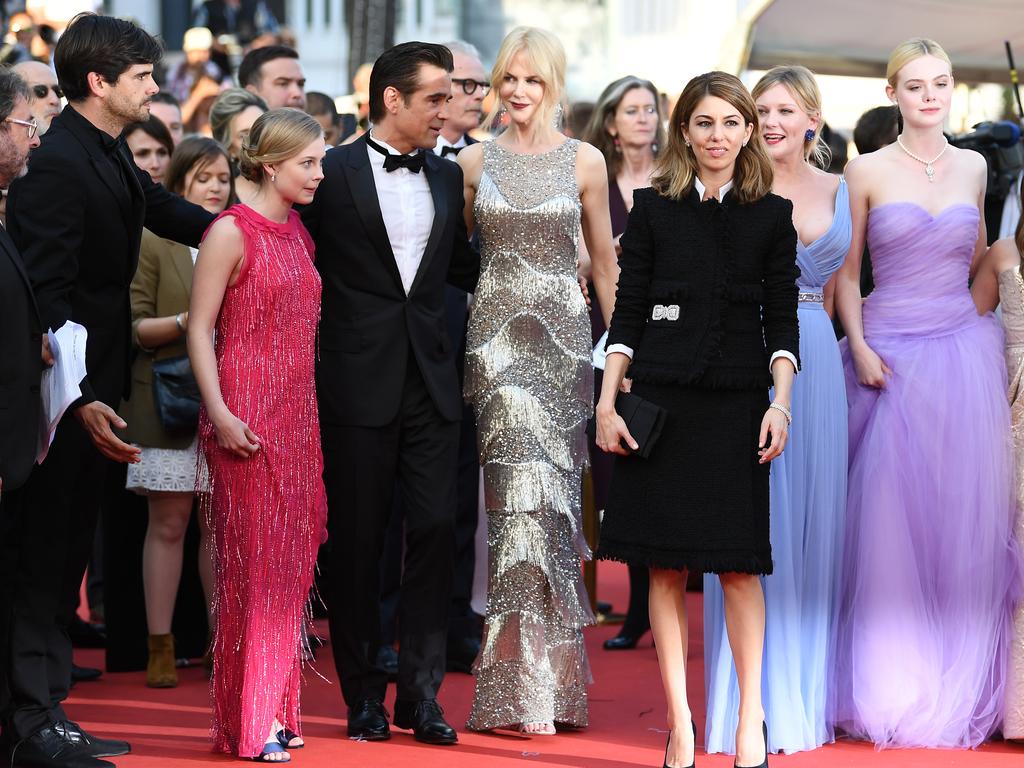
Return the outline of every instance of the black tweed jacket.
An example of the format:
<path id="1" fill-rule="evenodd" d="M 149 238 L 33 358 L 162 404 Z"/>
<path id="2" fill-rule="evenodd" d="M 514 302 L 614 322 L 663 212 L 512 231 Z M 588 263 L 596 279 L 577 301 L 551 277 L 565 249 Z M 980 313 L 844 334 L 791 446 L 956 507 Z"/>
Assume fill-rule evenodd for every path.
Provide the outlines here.
<path id="1" fill-rule="evenodd" d="M 757 389 L 770 387 L 769 354 L 786 349 L 799 359 L 797 299 L 796 233 L 792 223 L 792 203 L 771 193 L 752 203 L 740 204 L 730 190 L 720 204 L 715 198 L 702 203 L 695 189 L 682 201 L 670 200 L 650 188 L 634 192 L 634 206 L 622 238 L 621 271 L 608 344 L 625 344 L 635 351 L 628 375 L 636 381 L 731 389 Z"/>

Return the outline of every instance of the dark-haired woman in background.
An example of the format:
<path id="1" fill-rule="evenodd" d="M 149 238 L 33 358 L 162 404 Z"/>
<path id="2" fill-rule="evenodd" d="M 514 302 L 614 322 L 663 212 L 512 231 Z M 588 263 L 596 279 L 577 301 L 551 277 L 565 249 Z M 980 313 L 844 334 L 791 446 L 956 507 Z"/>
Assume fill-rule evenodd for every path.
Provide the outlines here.
<path id="1" fill-rule="evenodd" d="M 153 396 L 153 363 L 188 354 L 185 341 L 193 268 L 198 250 L 143 231 L 138 268 L 131 286 L 134 343 L 139 352 L 134 361 L 132 397 L 121 405 L 120 414 L 127 423 L 126 440 L 142 447 L 139 463 L 128 465 L 126 489 L 147 496 L 149 518 L 143 549 L 143 582 L 149 638 L 149 658 L 146 681 L 148 687 L 172 687 L 177 686 L 176 657 L 171 625 L 182 565 L 184 539 L 192 509 L 196 477 L 196 432 L 169 432 L 160 421 Z M 212 139 L 191 136 L 178 146 L 165 176 L 166 188 L 213 213 L 221 213 L 233 198 L 233 187 L 226 152 Z M 208 606 L 212 590 L 212 565 L 205 527 L 201 525 L 200 575 Z"/>
<path id="2" fill-rule="evenodd" d="M 633 202 L 633 190 L 649 187 L 658 151 L 665 143 L 657 89 L 651 82 L 634 76 L 627 76 L 610 83 L 601 94 L 582 139 L 596 147 L 604 154 L 609 174 L 608 194 L 612 231 L 617 252 Z M 647 605 L 649 581 L 648 570 L 642 566 L 629 566 L 629 600 L 626 619 L 617 636 L 605 641 L 604 648 L 608 650 L 632 649 L 650 628 Z M 605 509 L 613 457 L 596 448 L 596 443 L 590 440 L 591 471 L 595 509 Z M 607 329 L 596 290 L 591 287 L 592 306 L 590 312 L 593 341 L 596 345 Z M 589 280 L 589 259 L 581 240 L 581 269 Z M 601 389 L 601 370 L 595 370 L 595 395 L 599 396 Z"/>
<path id="3" fill-rule="evenodd" d="M 621 269 L 601 395 L 596 414 L 598 446 L 617 457 L 598 555 L 650 568 L 650 617 L 668 704 L 669 735 L 665 765 L 679 767 L 693 765 L 696 737 L 686 691 L 687 627 L 685 588 L 687 571 L 719 574 L 725 596 L 726 618 L 740 691 L 736 765 L 763 766 L 767 763 L 767 735 L 761 698 L 761 661 L 765 624 L 764 601 L 759 575 L 773 572 L 769 527 L 769 462 L 784 449 L 791 417 L 790 398 L 798 351 L 796 242 L 791 203 L 771 193 L 773 171 L 753 99 L 735 76 L 713 71 L 689 81 L 672 113 L 667 144 L 660 157 L 651 189 L 638 190 L 622 242 Z M 667 410 L 663 433 L 647 459 L 628 456 L 638 445 L 615 409 L 616 396 L 628 367 L 634 394 Z M 769 404 L 768 392 L 773 383 L 775 399 Z"/>
<path id="4" fill-rule="evenodd" d="M 164 123 L 154 116 L 150 116 L 147 120 L 132 125 L 125 131 L 125 140 L 138 167 L 148 173 L 154 182 L 163 183 L 174 149 L 174 143 L 170 133 Z"/>

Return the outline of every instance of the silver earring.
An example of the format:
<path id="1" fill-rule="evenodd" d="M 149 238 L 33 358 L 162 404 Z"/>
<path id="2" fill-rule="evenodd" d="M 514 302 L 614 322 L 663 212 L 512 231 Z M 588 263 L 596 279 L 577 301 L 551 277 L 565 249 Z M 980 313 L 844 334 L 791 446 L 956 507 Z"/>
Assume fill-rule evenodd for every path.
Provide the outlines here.
<path id="1" fill-rule="evenodd" d="M 561 129 L 562 120 L 563 114 L 563 108 L 561 103 L 557 103 L 555 108 L 553 116 L 552 126 L 556 131 Z"/>
<path id="2" fill-rule="evenodd" d="M 270 179 L 272 183 L 275 183 L 276 181 L 276 174 L 272 174 Z"/>

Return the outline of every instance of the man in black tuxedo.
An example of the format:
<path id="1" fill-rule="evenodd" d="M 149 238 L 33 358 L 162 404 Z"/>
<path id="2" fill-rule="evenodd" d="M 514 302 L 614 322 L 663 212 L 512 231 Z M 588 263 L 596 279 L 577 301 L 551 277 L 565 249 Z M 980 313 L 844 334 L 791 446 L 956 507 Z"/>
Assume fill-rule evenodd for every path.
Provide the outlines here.
<path id="1" fill-rule="evenodd" d="M 349 736 L 384 740 L 391 734 L 383 704 L 387 679 L 373 662 L 380 643 L 379 560 L 397 483 L 404 507 L 406 552 L 399 616 L 400 651 L 394 723 L 427 743 L 452 744 L 458 740 L 435 700 L 445 670 L 445 645 L 454 556 L 454 487 L 462 403 L 451 342 L 446 331 L 444 288 L 448 281 L 468 291 L 474 290 L 480 262 L 467 240 L 463 214 L 463 182 L 460 167 L 425 151 L 433 147 L 444 123 L 451 89 L 452 54 L 444 46 L 410 41 L 386 51 L 374 64 L 370 85 L 371 131 L 355 142 L 329 151 L 324 162 L 325 178 L 302 218 L 316 243 L 323 293 L 317 378 L 329 510 L 330 560 L 328 592 L 332 643 L 344 698 L 349 707 Z"/>
<path id="2" fill-rule="evenodd" d="M 46 461 L 34 469 L 21 494 L 17 528 L 4 538 L 1 555 L 17 573 L 3 608 L 11 616 L 10 647 L 2 662 L 8 675 L 11 699 L 2 716 L 13 765 L 94 768 L 111 764 L 98 758 L 128 753 L 128 743 L 94 737 L 69 720 L 62 706 L 70 684 L 72 653 L 66 630 L 76 606 L 78 590 L 90 555 L 108 461 L 135 462 L 140 450 L 120 440 L 112 429 L 125 427 L 114 409 L 128 393 L 131 349 L 129 286 L 135 271 L 143 226 L 183 243 L 195 245 L 214 216 L 167 192 L 136 167 L 122 136 L 127 125 L 149 118 L 149 100 L 158 90 L 151 73 L 162 52 L 158 42 L 134 24 L 110 17 L 80 13 L 63 33 L 54 52 L 59 83 L 70 104 L 55 118 L 31 160 L 29 174 L 12 184 L 7 212 L 10 233 L 21 254 L 36 296 L 43 328 L 59 329 L 69 319 L 87 328 L 86 376 L 80 383 L 82 394 L 61 421 Z"/>

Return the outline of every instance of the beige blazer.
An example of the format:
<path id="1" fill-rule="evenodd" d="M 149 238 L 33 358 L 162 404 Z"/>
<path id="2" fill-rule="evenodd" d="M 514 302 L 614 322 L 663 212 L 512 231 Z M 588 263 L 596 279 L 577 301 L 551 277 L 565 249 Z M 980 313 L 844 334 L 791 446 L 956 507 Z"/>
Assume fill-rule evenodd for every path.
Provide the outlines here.
<path id="1" fill-rule="evenodd" d="M 154 361 L 188 354 L 185 337 L 148 352 L 139 344 L 138 326 L 142 319 L 172 316 L 189 309 L 193 267 L 190 251 L 187 246 L 159 237 L 147 229 L 143 231 L 137 271 L 131 283 L 132 333 L 136 354 L 132 368 L 132 386 L 130 399 L 122 402 L 119 412 L 128 425 L 125 439 L 146 447 L 181 449 L 189 446 L 194 434 L 169 435 L 164 429 L 157 415 L 153 396 L 152 367 Z"/>

